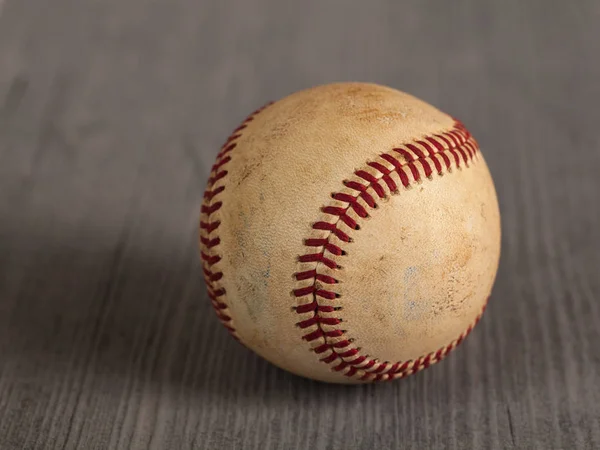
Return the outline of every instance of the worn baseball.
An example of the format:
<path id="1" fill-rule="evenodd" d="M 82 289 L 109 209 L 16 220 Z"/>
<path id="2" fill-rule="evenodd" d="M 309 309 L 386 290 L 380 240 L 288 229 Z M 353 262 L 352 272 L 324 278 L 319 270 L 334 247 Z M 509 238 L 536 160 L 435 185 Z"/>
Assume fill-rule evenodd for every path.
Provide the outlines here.
<path id="1" fill-rule="evenodd" d="M 355 383 L 402 378 L 438 362 L 463 341 L 480 319 L 495 280 L 500 252 L 500 228 L 499 211 L 493 181 L 476 141 L 460 121 L 405 93 L 375 84 L 339 83 L 303 90 L 253 112 L 230 136 L 221 149 L 212 168 L 201 211 L 200 240 L 202 263 L 209 296 L 220 321 L 233 337 L 275 365 L 302 376 L 333 383 Z"/>

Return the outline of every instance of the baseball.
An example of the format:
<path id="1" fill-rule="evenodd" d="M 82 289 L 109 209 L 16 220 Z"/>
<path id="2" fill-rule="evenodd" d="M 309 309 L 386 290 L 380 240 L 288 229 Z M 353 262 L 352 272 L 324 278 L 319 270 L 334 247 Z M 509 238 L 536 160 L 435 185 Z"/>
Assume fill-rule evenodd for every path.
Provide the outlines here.
<path id="1" fill-rule="evenodd" d="M 338 83 L 300 91 L 255 111 L 232 133 L 219 152 L 210 175 L 201 210 L 200 227 L 201 258 L 208 293 L 219 320 L 236 339 L 271 363 L 301 376 L 333 383 L 357 383 L 404 378 L 441 360 L 469 334 L 483 313 L 496 275 L 500 251 L 500 217 L 494 185 L 478 144 L 460 121 L 405 93 L 375 84 Z"/>

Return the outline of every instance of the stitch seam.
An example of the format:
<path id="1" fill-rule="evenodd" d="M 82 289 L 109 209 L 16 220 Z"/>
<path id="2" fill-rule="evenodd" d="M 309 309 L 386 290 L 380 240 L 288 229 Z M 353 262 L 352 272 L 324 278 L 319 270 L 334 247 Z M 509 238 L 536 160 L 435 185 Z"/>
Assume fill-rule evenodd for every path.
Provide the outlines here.
<path id="1" fill-rule="evenodd" d="M 221 241 L 218 231 L 221 222 L 216 214 L 224 204 L 218 199 L 220 194 L 226 189 L 224 180 L 228 173 L 226 167 L 232 158 L 232 151 L 236 148 L 238 140 L 242 136 L 242 132 L 256 116 L 274 102 L 270 102 L 252 113 L 231 134 L 221 148 L 212 167 L 203 199 L 199 229 L 199 237 L 204 278 L 206 283 L 209 298 L 218 318 L 223 325 L 236 340 L 241 341 L 238 336 L 225 299 L 226 291 L 220 282 L 224 276 L 223 272 L 219 270 L 218 265 L 222 258 L 218 250 Z"/>
<path id="2" fill-rule="evenodd" d="M 471 325 L 453 341 L 438 350 L 411 360 L 395 362 L 383 361 L 361 354 L 361 349 L 355 346 L 352 339 L 346 337 L 347 330 L 342 329 L 343 322 L 338 312 L 343 308 L 339 299 L 341 295 L 334 290 L 338 281 L 334 272 L 342 268 L 337 261 L 346 254 L 344 247 L 352 241 L 351 234 L 360 229 L 360 220 L 369 218 L 369 209 L 378 208 L 377 200 L 399 193 L 400 188 L 409 189 L 415 184 L 422 183 L 424 178 L 432 180 L 435 172 L 439 177 L 452 172 L 453 168 L 460 170 L 478 159 L 478 146 L 475 140 L 458 120 L 451 130 L 398 146 L 387 153 L 380 154 L 377 160 L 367 162 L 365 167 L 355 171 L 352 179 L 343 181 L 344 188 L 331 195 L 333 202 L 320 208 L 325 218 L 312 224 L 316 236 L 303 240 L 308 253 L 298 256 L 299 263 L 315 263 L 314 268 L 295 273 L 294 277 L 300 286 L 292 291 L 292 295 L 298 299 L 294 309 L 301 319 L 295 324 L 307 333 L 301 338 L 310 343 L 311 350 L 319 356 L 320 361 L 330 365 L 332 370 L 365 381 L 375 381 L 402 378 L 423 369 L 440 360 L 464 340 L 481 318 L 485 306 Z"/>

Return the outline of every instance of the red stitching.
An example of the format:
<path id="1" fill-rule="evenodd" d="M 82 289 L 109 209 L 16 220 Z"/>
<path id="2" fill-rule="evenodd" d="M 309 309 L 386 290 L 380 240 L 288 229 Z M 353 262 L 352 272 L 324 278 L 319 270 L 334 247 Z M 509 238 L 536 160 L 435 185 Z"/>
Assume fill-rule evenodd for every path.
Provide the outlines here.
<path id="1" fill-rule="evenodd" d="M 347 208 L 344 208 L 329 206 L 322 208 L 322 211 L 327 214 L 338 216 L 341 221 L 351 228 L 356 228 L 357 222 L 353 219 L 347 214 L 348 210 Z"/>
<path id="2" fill-rule="evenodd" d="M 410 169 L 413 176 L 414 181 L 418 182 L 419 180 L 420 182 L 420 173 L 414 164 L 412 162 L 408 164 L 409 169 Z"/>
<path id="3" fill-rule="evenodd" d="M 226 154 L 235 148 L 237 144 L 235 143 L 229 144 L 230 140 L 228 140 L 223 147 L 217 156 L 217 158 L 219 158 Z M 230 138 L 231 140 L 236 139 L 240 137 L 242 135 L 235 135 Z"/>
<path id="4" fill-rule="evenodd" d="M 220 238 L 218 237 L 212 239 L 206 238 L 208 237 L 201 236 L 200 240 L 201 240 L 202 245 L 203 243 L 205 247 L 210 248 L 214 247 L 220 244 Z"/>
<path id="5" fill-rule="evenodd" d="M 228 172 L 225 170 L 221 170 L 223 171 L 218 172 L 213 176 L 209 177 L 208 184 L 210 186 L 212 186 L 218 181 L 226 176 Z"/>
<path id="6" fill-rule="evenodd" d="M 387 154 L 382 154 L 381 157 L 389 163 L 393 165 L 395 171 L 400 177 L 402 183 L 404 187 L 408 187 L 410 184 L 409 180 L 406 174 L 403 169 L 403 166 L 400 161 L 395 158 L 391 155 Z"/>
<path id="7" fill-rule="evenodd" d="M 202 251 L 201 256 L 202 260 L 206 262 L 206 263 L 209 267 L 217 263 L 221 260 L 221 256 L 217 255 L 209 255 Z"/>
<path id="8" fill-rule="evenodd" d="M 300 256 L 298 259 L 301 262 L 315 262 L 322 263 L 329 268 L 333 269 L 337 267 L 337 263 L 334 261 L 324 256 L 324 252 L 314 254 L 308 254 Z"/>
<path id="9" fill-rule="evenodd" d="M 204 268 L 203 271 L 206 279 L 212 282 L 213 281 L 217 281 L 222 278 L 223 275 L 222 272 L 216 272 L 214 273 L 208 269 Z"/>
<path id="10" fill-rule="evenodd" d="M 301 338 L 309 342 L 313 341 L 321 337 L 327 337 L 332 338 L 341 337 L 345 331 L 336 329 L 331 331 L 324 331 L 320 328 L 318 328 L 313 332 L 305 335 Z M 330 347 L 332 345 L 326 344 Z"/>
<path id="11" fill-rule="evenodd" d="M 351 241 L 350 237 L 345 233 L 337 228 L 336 224 L 332 224 L 325 222 L 317 222 L 313 225 L 313 229 L 319 230 L 323 230 L 332 232 L 336 237 L 342 241 L 347 242 Z"/>
<path id="12" fill-rule="evenodd" d="M 308 270 L 310 271 L 300 272 L 295 274 L 295 278 L 299 281 L 307 279 L 312 279 L 314 278 L 327 284 L 336 284 L 338 281 L 334 278 L 330 276 L 322 274 L 317 273 L 316 270 Z"/>
<path id="13" fill-rule="evenodd" d="M 391 192 L 397 192 L 397 186 L 395 182 L 390 175 L 392 171 L 381 164 L 377 162 L 370 162 L 366 163 L 383 174 L 382 178 L 388 187 Z"/>
<path id="14" fill-rule="evenodd" d="M 371 174 L 363 170 L 359 170 L 355 172 L 355 175 L 369 182 L 371 187 L 372 187 L 380 198 L 382 198 L 385 196 L 385 192 L 383 188 L 379 184 L 377 178 Z"/>
<path id="15" fill-rule="evenodd" d="M 223 272 L 216 270 L 212 270 L 213 266 L 221 261 L 221 255 L 217 253 L 217 249 L 221 242 L 220 237 L 212 234 L 219 228 L 221 221 L 215 220 L 213 214 L 222 207 L 222 202 L 215 199 L 225 190 L 225 185 L 214 187 L 217 182 L 225 178 L 228 173 L 224 168 L 232 159 L 231 153 L 237 146 L 237 141 L 242 135 L 241 131 L 245 129 L 258 113 L 271 104 L 270 103 L 255 111 L 239 126 L 231 134 L 221 148 L 217 156 L 215 163 L 212 167 L 211 172 L 204 195 L 204 201 L 201 207 L 202 219 L 199 226 L 200 235 L 201 257 L 203 264 L 203 270 L 209 296 L 212 305 L 220 321 L 236 340 L 239 340 L 225 301 L 225 289 L 218 287 L 216 283 L 223 278 Z"/>
<path id="16" fill-rule="evenodd" d="M 211 171 L 215 171 L 227 163 L 231 160 L 231 157 L 230 156 L 226 156 L 226 157 L 217 160 L 213 166 L 211 170 Z"/>
<path id="17" fill-rule="evenodd" d="M 201 221 L 200 224 L 200 228 L 201 230 L 205 230 L 209 234 L 216 229 L 220 225 L 220 221 L 210 222 L 205 222 Z"/>
<path id="18" fill-rule="evenodd" d="M 347 367 L 349 365 L 343 361 L 340 362 L 340 363 L 332 368 L 335 371 L 341 371 Z"/>
<path id="19" fill-rule="evenodd" d="M 370 207 L 374 207 L 376 203 L 374 199 L 371 195 L 367 193 L 368 186 L 365 186 L 357 182 L 353 181 L 344 181 L 344 185 L 349 188 L 360 191 L 359 195 Z"/>
<path id="20" fill-rule="evenodd" d="M 201 209 L 201 213 L 203 213 L 209 216 L 216 211 L 221 208 L 222 204 L 222 202 L 218 202 L 211 205 L 202 205 Z"/>
<path id="21" fill-rule="evenodd" d="M 364 218 L 368 216 L 366 209 L 361 205 L 356 197 L 352 197 L 351 195 L 342 193 L 335 193 L 331 197 L 337 200 L 348 203 L 353 210 L 361 217 Z"/>
<path id="22" fill-rule="evenodd" d="M 332 198 L 336 203 L 322 207 L 321 211 L 331 217 L 331 222 L 320 221 L 311 225 L 314 230 L 330 232 L 326 237 L 304 239 L 304 245 L 313 251 L 298 257 L 298 262 L 315 264 L 315 268 L 294 274 L 295 279 L 305 285 L 293 290 L 293 295 L 299 299 L 294 311 L 305 316 L 296 324 L 299 328 L 308 330 L 302 337 L 306 342 L 321 341 L 313 344 L 313 352 L 326 355 L 319 360 L 331 366 L 332 370 L 341 372 L 347 377 L 357 377 L 363 380 L 374 381 L 401 378 L 421 370 L 442 359 L 470 333 L 483 314 L 483 310 L 469 327 L 454 341 L 430 354 L 423 355 L 413 361 L 381 362 L 360 353 L 360 348 L 354 347 L 351 339 L 338 339 L 345 335 L 345 330 L 338 328 L 343 319 L 329 315 L 343 308 L 334 302 L 341 296 L 335 291 L 336 278 L 327 273 L 340 268 L 336 259 L 325 254 L 337 257 L 345 255 L 344 245 L 351 241 L 351 236 L 339 227 L 347 226 L 351 230 L 360 229 L 358 220 L 370 216 L 366 206 L 376 208 L 375 195 L 380 198 L 397 193 L 398 186 L 393 176 L 397 176 L 405 189 L 412 185 L 409 174 L 415 182 L 420 182 L 424 176 L 431 179 L 435 170 L 439 175 L 452 170 L 452 158 L 457 168 L 461 168 L 461 161 L 466 166 L 477 156 L 478 145 L 463 125 L 457 120 L 452 129 L 441 134 L 430 136 L 393 148 L 391 152 L 381 154 L 379 160 L 367 162 L 369 170 L 361 169 L 355 171 L 355 179 L 342 182 L 347 190 L 333 193 Z M 314 248 L 322 249 L 315 253 Z M 390 193 L 385 189 L 382 180 Z"/>
<path id="23" fill-rule="evenodd" d="M 322 247 L 329 252 L 335 255 L 342 255 L 343 251 L 340 247 L 330 243 L 325 239 L 306 239 L 304 245 L 312 247 Z"/>
<path id="24" fill-rule="evenodd" d="M 204 199 L 209 201 L 213 199 L 212 198 L 222 192 L 225 188 L 224 186 L 219 186 L 219 187 L 213 190 L 206 190 L 204 194 Z"/>

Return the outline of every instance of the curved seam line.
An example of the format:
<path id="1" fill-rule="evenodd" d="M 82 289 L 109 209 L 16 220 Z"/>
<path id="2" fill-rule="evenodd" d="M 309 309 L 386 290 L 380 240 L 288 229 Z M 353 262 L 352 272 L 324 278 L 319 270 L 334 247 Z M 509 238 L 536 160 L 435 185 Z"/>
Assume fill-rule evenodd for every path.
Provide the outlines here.
<path id="1" fill-rule="evenodd" d="M 319 270 L 323 265 L 334 271 L 340 268 L 335 261 L 325 257 L 326 251 L 336 256 L 344 255 L 344 250 L 329 241 L 333 234 L 339 240 L 346 243 L 351 241 L 351 236 L 338 229 L 341 221 L 350 228 L 358 229 L 358 222 L 347 215 L 351 209 L 361 218 L 369 217 L 366 208 L 359 204 L 359 197 L 371 208 L 377 207 L 375 199 L 367 192 L 371 187 L 380 199 L 386 197 L 385 189 L 378 184 L 383 180 L 392 195 L 398 193 L 397 184 L 389 175 L 396 173 L 405 189 L 409 189 L 413 184 L 421 182 L 421 172 L 415 164 L 418 160 L 428 180 L 433 180 L 433 171 L 428 162 L 432 162 L 439 176 L 445 174 L 437 155 L 443 159 L 447 171 L 451 173 L 453 165 L 446 153 L 453 155 L 456 168 L 461 169 L 461 158 L 467 167 L 478 156 L 478 146 L 475 140 L 458 120 L 451 130 L 402 145 L 387 153 L 381 154 L 378 161 L 367 162 L 366 166 L 379 172 L 374 175 L 364 169 L 355 171 L 354 175 L 360 180 L 368 181 L 367 186 L 358 181 L 343 182 L 347 187 L 359 193 L 352 196 L 339 191 L 331 195 L 336 201 L 348 203 L 345 208 L 330 206 L 323 207 L 322 211 L 326 214 L 339 216 L 334 222 L 316 222 L 312 229 L 329 231 L 326 238 L 305 241 L 306 247 L 316 247 L 316 241 L 321 241 L 321 252 L 299 256 L 299 262 L 316 262 L 314 270 L 294 274 L 297 280 L 312 279 L 312 285 L 296 289 L 292 293 L 300 299 L 309 296 L 310 303 L 300 303 L 294 308 L 298 314 L 313 313 L 311 317 L 296 323 L 301 328 L 309 328 L 314 330 L 302 337 L 309 342 L 318 341 L 311 349 L 317 353 L 331 352 L 319 361 L 330 364 L 339 363 L 331 369 L 351 378 L 360 375 L 360 380 L 371 381 L 405 377 L 441 360 L 469 334 L 481 318 L 485 305 L 472 324 L 454 340 L 437 350 L 414 360 L 392 363 L 386 361 L 382 363 L 359 353 L 361 349 L 354 346 L 351 339 L 334 340 L 344 336 L 347 331 L 337 328 L 342 322 L 342 318 L 322 316 L 320 310 L 328 314 L 342 309 L 341 306 L 322 305 L 323 301 L 316 297 L 331 300 L 339 298 L 339 294 L 331 290 L 318 289 L 317 283 L 325 277 L 330 285 L 338 281 Z M 409 181 L 405 168 L 409 169 L 414 182 Z M 403 156 L 404 163 L 394 156 L 394 152 Z M 384 162 L 391 164 L 393 168 L 386 168 Z M 333 329 L 325 329 L 324 325 Z"/>
<path id="2" fill-rule="evenodd" d="M 224 276 L 222 271 L 212 268 L 221 261 L 222 256 L 216 249 L 221 243 L 220 237 L 217 231 L 221 223 L 214 215 L 224 204 L 218 198 L 226 188 L 224 181 L 228 173 L 225 166 L 232 160 L 231 154 L 243 134 L 242 132 L 257 115 L 274 102 L 270 102 L 251 113 L 231 134 L 221 148 L 211 169 L 203 199 L 199 230 L 202 265 L 209 298 L 218 318 L 223 325 L 235 339 L 241 342 L 234 325 L 226 299 L 226 290 L 218 283 Z M 224 180 L 220 186 L 214 187 L 219 180 Z"/>

